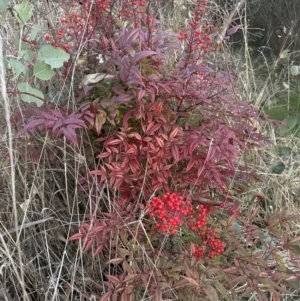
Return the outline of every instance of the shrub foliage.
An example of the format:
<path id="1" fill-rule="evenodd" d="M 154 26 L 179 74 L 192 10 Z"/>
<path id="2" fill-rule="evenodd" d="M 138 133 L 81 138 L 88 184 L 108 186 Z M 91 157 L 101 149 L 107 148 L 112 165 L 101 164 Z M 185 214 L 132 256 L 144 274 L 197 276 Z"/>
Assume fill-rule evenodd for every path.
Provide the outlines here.
<path id="1" fill-rule="evenodd" d="M 219 300 L 221 296 L 227 300 L 256 293 L 260 300 L 268 300 L 267 292 L 279 293 L 298 288 L 299 275 L 295 271 L 300 251 L 295 246 L 300 238 L 291 239 L 285 233 L 289 228 L 289 221 L 298 217 L 286 217 L 283 212 L 268 218 L 261 216 L 259 208 L 246 214 L 239 211 L 239 203 L 243 201 L 242 187 L 246 187 L 257 179 L 257 175 L 244 164 L 243 155 L 255 148 L 264 146 L 267 141 L 258 131 L 266 119 L 250 102 L 238 98 L 234 79 L 229 70 L 221 71 L 207 65 L 217 55 L 214 40 L 218 35 L 207 17 L 208 3 L 201 0 L 193 1 L 194 9 L 185 27 L 177 35 L 165 30 L 156 17 L 160 1 L 115 1 L 107 0 L 72 2 L 60 0 L 57 5 L 64 13 L 59 30 L 46 35 L 43 40 L 50 47 L 64 51 L 63 85 L 68 85 L 75 72 L 83 77 L 87 70 L 77 62 L 79 48 L 87 56 L 85 63 L 89 70 L 96 64 L 95 73 L 88 75 L 89 80 L 78 84 L 74 101 L 57 103 L 47 101 L 38 96 L 39 102 L 27 104 L 11 118 L 19 131 L 16 142 L 21 150 L 21 137 L 47 134 L 57 141 L 57 150 L 63 146 L 63 137 L 68 143 L 70 148 L 83 149 L 92 157 L 86 159 L 87 166 L 77 168 L 82 177 L 79 182 L 90 212 L 75 234 L 69 238 L 70 244 L 79 241 L 87 258 L 103 262 L 103 271 L 93 280 L 103 285 L 102 291 L 93 290 L 98 300 L 187 299 Z M 38 161 L 42 146 L 35 146 L 24 151 L 23 158 Z M 99 201 L 89 187 L 89 180 L 97 177 L 97 187 L 108 195 Z M 234 196 L 231 191 L 232 183 L 238 189 Z M 48 57 L 43 59 L 44 64 L 51 62 Z M 288 259 L 290 266 L 284 263 L 283 256 Z"/>

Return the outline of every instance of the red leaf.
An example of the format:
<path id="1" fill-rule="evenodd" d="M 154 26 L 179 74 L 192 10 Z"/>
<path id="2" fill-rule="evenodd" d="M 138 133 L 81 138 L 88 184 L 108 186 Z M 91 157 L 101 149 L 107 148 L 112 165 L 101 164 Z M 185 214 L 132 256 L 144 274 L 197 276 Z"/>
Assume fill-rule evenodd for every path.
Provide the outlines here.
<path id="1" fill-rule="evenodd" d="M 137 100 L 140 101 L 144 96 L 146 92 L 144 91 L 146 90 L 139 90 L 137 94 Z"/>
<path id="2" fill-rule="evenodd" d="M 184 276 L 180 276 L 189 282 L 191 284 L 198 287 L 200 286 L 199 281 L 198 283 L 195 279 L 188 277 Z"/>
<path id="3" fill-rule="evenodd" d="M 53 115 L 59 118 L 61 118 L 63 116 L 61 112 L 54 110 L 51 109 L 50 112 L 52 112 Z"/>
<path id="4" fill-rule="evenodd" d="M 154 296 L 154 301 L 161 301 L 162 299 L 162 292 L 160 287 L 156 288 Z"/>
<path id="5" fill-rule="evenodd" d="M 54 120 L 55 122 L 58 118 L 55 116 L 49 114 L 43 111 L 39 110 L 38 113 L 40 113 L 41 116 L 47 119 Z"/>
<path id="6" fill-rule="evenodd" d="M 123 178 L 124 177 L 120 178 L 117 177 L 115 182 L 114 185 L 115 190 L 116 189 L 120 187 L 123 182 L 124 182 Z"/>
<path id="7" fill-rule="evenodd" d="M 120 103 L 124 104 L 127 103 L 134 98 L 134 96 L 130 94 L 122 94 L 117 97 L 117 102 Z"/>
<path id="8" fill-rule="evenodd" d="M 229 283 L 233 285 L 240 283 L 242 283 L 246 282 L 247 278 L 247 276 L 245 275 L 241 275 L 243 276 L 239 276 L 231 280 Z"/>
<path id="9" fill-rule="evenodd" d="M 93 254 L 93 257 L 97 257 L 95 256 L 99 255 L 99 253 L 101 253 L 104 247 L 104 246 L 102 243 L 101 245 L 97 247 Z"/>
<path id="10" fill-rule="evenodd" d="M 55 125 L 55 121 L 46 121 L 44 125 L 44 127 L 47 131 L 49 129 L 53 129 L 54 125 Z"/>
<path id="11" fill-rule="evenodd" d="M 62 131 L 67 140 L 71 142 L 76 145 L 78 145 L 77 135 L 76 134 L 74 130 L 69 128 L 62 128 Z"/>
<path id="12" fill-rule="evenodd" d="M 94 240 L 92 239 L 88 240 L 87 240 L 83 247 L 83 251 L 84 253 L 88 251 L 92 246 L 94 244 Z"/>
<path id="13" fill-rule="evenodd" d="M 195 149 L 198 147 L 199 143 L 195 141 L 190 144 L 188 150 L 189 148 L 189 155 L 192 155 Z"/>
<path id="14" fill-rule="evenodd" d="M 101 296 L 100 300 L 98 301 L 105 301 L 109 300 L 109 299 L 113 293 L 112 291 L 109 291 L 107 292 Z"/>
<path id="15" fill-rule="evenodd" d="M 195 164 L 195 161 L 192 159 L 191 158 L 186 168 L 186 172 L 189 172 Z"/>
<path id="16" fill-rule="evenodd" d="M 179 160 L 179 154 L 177 145 L 173 144 L 171 146 L 171 151 L 174 158 L 177 163 Z"/>
<path id="17" fill-rule="evenodd" d="M 96 157 L 99 158 L 97 159 L 106 158 L 110 156 L 110 153 L 106 152 L 102 153 Z"/>
<path id="18" fill-rule="evenodd" d="M 118 265 L 120 263 L 124 261 L 124 258 L 118 257 L 120 258 L 114 258 L 105 262 L 105 265 L 114 264 Z"/>
<path id="19" fill-rule="evenodd" d="M 140 29 L 136 28 L 138 29 L 129 29 L 131 30 L 125 29 L 124 36 L 124 45 L 129 44 L 138 37 L 140 33 Z"/>
<path id="20" fill-rule="evenodd" d="M 116 188 L 114 186 L 116 178 L 112 176 L 110 176 L 109 184 L 110 188 Z"/>
<path id="21" fill-rule="evenodd" d="M 161 124 L 154 124 L 151 129 L 150 131 L 149 129 L 149 135 L 153 135 L 155 132 L 161 128 Z"/>
<path id="22" fill-rule="evenodd" d="M 115 284 L 119 284 L 120 282 L 119 278 L 113 275 L 111 275 L 105 274 L 105 277 L 111 282 Z"/>
<path id="23" fill-rule="evenodd" d="M 172 131 L 170 135 L 170 140 L 169 138 L 170 141 L 174 139 L 172 138 L 175 138 L 178 133 L 179 129 L 179 127 L 176 128 Z"/>
<path id="24" fill-rule="evenodd" d="M 45 124 L 46 120 L 44 119 L 37 119 L 30 122 L 30 123 L 26 125 L 22 131 L 22 133 L 24 133 L 40 125 L 41 125 Z"/>
<path id="25" fill-rule="evenodd" d="M 132 63 L 137 63 L 135 62 L 139 61 L 144 58 L 148 56 L 154 55 L 158 53 L 154 51 L 141 51 L 137 53 L 136 53 L 132 59 Z"/>
<path id="26" fill-rule="evenodd" d="M 243 27 L 243 25 L 241 24 L 234 26 L 228 30 L 227 29 L 226 36 L 228 36 L 233 35 L 237 30 Z"/>
<path id="27" fill-rule="evenodd" d="M 208 161 L 212 160 L 215 154 L 216 150 L 214 146 L 210 146 L 207 154 L 206 160 Z"/>
<path id="28" fill-rule="evenodd" d="M 88 173 L 95 175 L 102 175 L 106 174 L 106 171 L 100 170 L 93 170 L 95 171 L 91 171 Z"/>
<path id="29" fill-rule="evenodd" d="M 155 137 L 155 138 L 159 146 L 162 148 L 164 147 L 164 143 L 163 139 L 156 136 Z"/>
<path id="30" fill-rule="evenodd" d="M 82 118 L 81 114 L 80 116 L 71 116 L 63 121 L 63 124 L 67 125 L 72 124 L 78 125 L 79 126 L 83 128 L 86 128 L 85 122 L 81 119 L 78 118 Z M 79 115 L 78 113 L 77 115 Z"/>
<path id="31" fill-rule="evenodd" d="M 85 235 L 82 233 L 76 233 L 74 234 L 70 237 L 69 237 L 68 241 L 72 241 L 77 240 L 83 237 Z"/>
<path id="32" fill-rule="evenodd" d="M 95 129 L 98 135 L 100 135 L 102 127 L 106 120 L 106 115 L 105 117 L 103 113 L 99 113 L 98 115 L 97 113 L 94 123 Z"/>
<path id="33" fill-rule="evenodd" d="M 115 139 L 111 140 L 107 143 L 104 145 L 107 146 L 120 144 L 120 142 L 123 142 L 119 139 Z"/>

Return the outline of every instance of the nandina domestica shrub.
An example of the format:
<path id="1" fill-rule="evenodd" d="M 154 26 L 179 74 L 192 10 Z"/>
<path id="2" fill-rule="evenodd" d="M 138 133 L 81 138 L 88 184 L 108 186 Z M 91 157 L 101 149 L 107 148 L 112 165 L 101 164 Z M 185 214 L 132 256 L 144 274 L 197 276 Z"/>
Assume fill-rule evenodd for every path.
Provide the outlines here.
<path id="1" fill-rule="evenodd" d="M 164 30 L 153 13 L 157 1 L 85 1 L 80 4 L 62 0 L 59 5 L 65 13 L 57 32 L 45 36 L 45 41 L 70 53 L 72 59 L 64 65 L 64 83 L 68 82 L 75 59 L 79 47 L 85 51 L 88 57 L 97 52 L 101 59 L 92 83 L 88 85 L 83 82 L 83 89 L 76 91 L 77 97 L 72 106 L 61 104 L 57 107 L 47 101 L 40 109 L 31 104 L 29 109 L 15 115 L 15 124 L 26 122 L 19 134 L 47 131 L 52 138 L 64 137 L 73 148 L 90 149 L 97 152 L 90 165 L 77 168 L 82 177 L 79 181 L 91 213 L 85 216 L 87 220 L 69 240 L 80 240 L 85 254 L 100 258 L 103 262 L 103 270 L 96 282 L 101 281 L 104 288 L 98 300 L 139 300 L 150 297 L 155 300 L 170 299 L 203 298 L 207 295 L 216 300 L 237 285 L 242 296 L 254 292 L 264 301 L 266 296 L 259 287 L 265 280 L 273 291 L 284 290 L 287 282 L 295 279 L 289 279 L 284 267 L 280 266 L 280 273 L 273 273 L 268 264 L 270 259 L 280 262 L 276 251 L 288 244 L 287 240 L 275 246 L 264 240 L 265 235 L 282 234 L 282 215 L 278 223 L 270 222 L 270 227 L 262 230 L 252 221 L 258 222 L 257 212 L 247 218 L 239 217 L 235 201 L 217 201 L 222 195 L 228 196 L 229 187 L 233 181 L 238 185 L 246 185 L 255 179 L 255 174 L 242 164 L 241 155 L 256 147 L 261 147 L 266 140 L 258 131 L 257 127 L 264 122 L 261 113 L 248 102 L 237 98 L 235 80 L 229 71 L 216 71 L 206 65 L 206 60 L 213 52 L 212 36 L 215 32 L 206 15 L 207 1 L 194 1 L 195 8 L 187 26 L 177 35 Z M 99 197 L 89 189 L 89 178 L 97 176 L 98 188 L 105 190 L 113 199 L 101 199 L 98 209 Z M 228 204 L 233 207 L 218 208 L 222 204 Z M 229 219 L 227 210 L 231 210 L 232 215 Z M 284 279 L 282 286 L 278 281 Z M 16 117 L 22 115 L 24 119 Z"/>

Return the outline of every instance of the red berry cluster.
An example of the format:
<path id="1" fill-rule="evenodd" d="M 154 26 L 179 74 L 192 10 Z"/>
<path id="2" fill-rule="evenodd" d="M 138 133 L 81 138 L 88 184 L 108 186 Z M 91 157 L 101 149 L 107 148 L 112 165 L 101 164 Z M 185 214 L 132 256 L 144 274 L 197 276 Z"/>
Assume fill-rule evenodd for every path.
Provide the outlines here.
<path id="1" fill-rule="evenodd" d="M 204 16 L 205 9 L 208 5 L 207 1 L 197 0 L 197 7 L 195 11 L 191 13 L 191 19 L 188 24 L 190 26 L 184 31 L 180 32 L 178 39 L 182 41 L 185 41 L 188 53 L 196 55 L 197 57 L 196 59 L 201 62 L 203 56 L 211 51 L 212 42 L 211 39 L 211 31 L 213 28 L 213 24 L 206 24 Z"/>
<path id="2" fill-rule="evenodd" d="M 149 215 L 152 217 L 156 217 L 157 220 L 156 227 L 160 230 L 169 234 L 175 234 L 178 228 L 182 223 L 184 217 L 190 214 L 192 210 L 191 203 L 189 200 L 185 200 L 180 196 L 174 193 L 167 192 L 162 198 L 154 197 L 148 205 L 149 211 Z"/>
<path id="3" fill-rule="evenodd" d="M 205 253 L 205 251 L 202 247 L 198 246 L 195 248 L 194 254 L 193 254 L 195 257 L 198 262 L 204 255 Z"/>
<path id="4" fill-rule="evenodd" d="M 209 227 L 207 227 L 207 223 L 208 209 L 202 204 L 193 209 L 191 201 L 185 200 L 179 195 L 175 193 L 171 193 L 167 192 L 162 198 L 154 197 L 147 206 L 150 216 L 156 219 L 156 228 L 161 231 L 171 235 L 176 233 L 179 227 L 185 224 L 197 236 L 201 239 L 203 246 L 197 246 L 193 254 L 197 260 L 206 255 L 210 258 L 212 258 L 223 253 L 225 245 L 220 240 L 218 235 Z"/>
<path id="5" fill-rule="evenodd" d="M 223 253 L 224 251 L 225 244 L 224 243 L 220 241 L 218 234 L 215 233 L 211 228 L 207 227 L 205 230 L 198 233 L 198 236 L 202 238 L 202 242 L 206 247 L 206 248 L 208 255 L 209 258 L 212 258 Z"/>

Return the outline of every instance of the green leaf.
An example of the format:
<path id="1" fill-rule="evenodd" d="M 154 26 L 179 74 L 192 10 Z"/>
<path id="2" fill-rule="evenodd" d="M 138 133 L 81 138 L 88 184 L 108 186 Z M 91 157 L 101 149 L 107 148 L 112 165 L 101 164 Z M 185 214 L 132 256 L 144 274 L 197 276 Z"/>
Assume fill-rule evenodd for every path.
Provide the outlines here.
<path id="1" fill-rule="evenodd" d="M 287 248 L 288 249 L 294 253 L 296 255 L 300 255 L 300 246 L 298 245 L 288 245 Z"/>
<path id="2" fill-rule="evenodd" d="M 215 286 L 219 292 L 220 292 L 224 299 L 226 299 L 226 301 L 230 301 L 229 297 L 228 296 L 228 291 L 223 285 L 223 284 L 218 281 L 216 281 L 215 284 Z"/>
<path id="3" fill-rule="evenodd" d="M 237 222 L 233 222 L 232 225 L 236 232 L 239 234 L 241 233 L 243 229 Z"/>
<path id="4" fill-rule="evenodd" d="M 293 175 L 293 164 L 289 169 L 287 175 L 288 179 L 289 178 Z"/>
<path id="5" fill-rule="evenodd" d="M 0 3 L 0 13 L 2 13 L 6 12 L 8 5 L 11 1 L 12 0 L 1 0 Z"/>
<path id="6" fill-rule="evenodd" d="M 287 133 L 294 128 L 297 124 L 297 116 L 288 116 L 282 121 L 286 124 L 281 125 L 280 130 L 280 135 L 283 135 Z"/>
<path id="7" fill-rule="evenodd" d="M 39 24 L 33 24 L 32 27 L 31 31 L 29 35 L 29 40 L 31 41 L 36 39 L 37 34 L 42 28 L 43 27 Z"/>
<path id="8" fill-rule="evenodd" d="M 51 68 L 50 65 L 47 64 L 43 62 L 39 61 L 37 61 L 34 65 L 34 70 L 33 68 L 34 75 L 38 78 L 42 80 L 48 80 L 52 78 L 55 73 Z"/>
<path id="9" fill-rule="evenodd" d="M 20 92 L 26 92 L 37 96 L 41 98 L 44 98 L 44 96 L 42 92 L 32 87 L 27 83 L 21 83 L 17 85 Z M 37 106 L 40 106 L 45 103 L 42 100 L 30 95 L 25 94 L 21 94 L 21 99 L 26 102 L 33 102 L 37 104 Z"/>
<path id="10" fill-rule="evenodd" d="M 270 152 L 273 154 L 280 156 L 286 157 L 290 157 L 291 155 L 292 149 L 289 147 L 277 146 L 275 147 L 270 149 Z"/>
<path id="11" fill-rule="evenodd" d="M 300 287 L 299 282 L 296 278 L 296 280 L 293 280 L 287 281 L 292 289 L 297 290 L 299 291 Z"/>
<path id="12" fill-rule="evenodd" d="M 286 49 L 280 53 L 280 58 L 282 59 L 286 58 L 289 54 L 290 50 L 288 49 Z"/>
<path id="13" fill-rule="evenodd" d="M 281 162 L 279 162 L 274 166 L 271 168 L 271 172 L 276 174 L 280 174 L 284 171 L 285 167 L 285 164 L 284 163 L 280 161 Z"/>
<path id="14" fill-rule="evenodd" d="M 20 61 L 16 60 L 11 60 L 8 65 L 12 68 L 15 74 L 15 78 L 19 76 L 22 72 L 25 76 L 26 74 L 26 68 Z"/>
<path id="15" fill-rule="evenodd" d="M 210 301 L 218 301 L 219 299 L 218 295 L 216 291 L 213 287 L 209 285 L 205 285 L 203 288 L 203 289 Z"/>
<path id="16" fill-rule="evenodd" d="M 23 2 L 14 6 L 15 14 L 15 15 L 17 22 L 22 23 L 23 23 L 27 22 L 30 18 L 32 14 L 32 10 L 31 6 L 28 1 L 23 1 Z"/>
<path id="17" fill-rule="evenodd" d="M 271 119 L 276 120 L 282 121 L 283 120 L 288 116 L 288 113 L 286 109 L 282 107 L 275 107 L 271 109 L 266 113 L 270 116 Z"/>
<path id="18" fill-rule="evenodd" d="M 290 72 L 291 74 L 295 76 L 299 74 L 300 68 L 299 69 L 300 66 L 297 66 L 293 65 L 292 67 L 291 65 Z"/>
<path id="19" fill-rule="evenodd" d="M 38 60 L 43 61 L 51 66 L 51 68 L 58 68 L 62 67 L 64 62 L 69 60 L 70 56 L 70 55 L 60 48 L 57 48 L 50 45 L 45 45 L 40 48 L 40 49 L 38 53 Z"/>
<path id="20" fill-rule="evenodd" d="M 3 64 L 5 69 L 9 67 L 9 60 L 5 59 L 3 59 Z"/>
<path id="21" fill-rule="evenodd" d="M 15 47 L 19 50 L 29 50 L 29 46 L 28 44 L 23 42 L 20 38 L 21 37 L 18 37 L 14 39 L 14 43 Z"/>
<path id="22" fill-rule="evenodd" d="M 21 50 L 18 52 L 18 56 L 21 57 L 23 57 L 26 61 L 31 62 L 33 60 L 34 56 L 33 52 L 29 49 L 27 50 Z"/>

